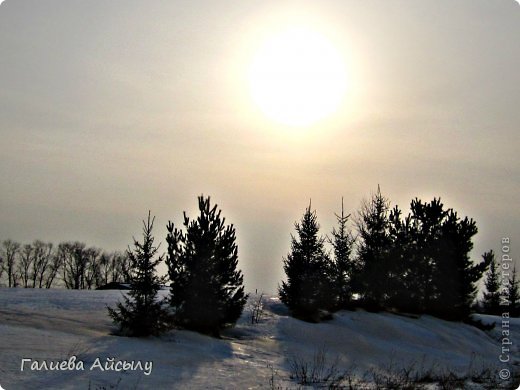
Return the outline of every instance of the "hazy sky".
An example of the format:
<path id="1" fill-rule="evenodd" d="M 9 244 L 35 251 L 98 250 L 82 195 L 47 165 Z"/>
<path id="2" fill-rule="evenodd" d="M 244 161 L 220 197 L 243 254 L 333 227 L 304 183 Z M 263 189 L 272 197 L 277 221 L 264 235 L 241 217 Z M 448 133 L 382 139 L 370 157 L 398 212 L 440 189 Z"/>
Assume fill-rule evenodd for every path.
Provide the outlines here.
<path id="1" fill-rule="evenodd" d="M 29 242 L 37 238 L 54 242 L 78 240 L 107 249 L 123 249 L 140 234 L 141 224 L 149 209 L 156 215 L 156 239 L 164 241 L 167 220 L 181 223 L 183 210 L 194 216 L 197 194 L 210 195 L 237 230 L 240 261 L 248 289 L 274 290 L 283 276 L 282 257 L 288 253 L 294 221 L 299 220 L 311 197 L 324 233 L 331 231 L 343 195 L 347 212 L 356 212 L 362 200 L 380 185 L 383 193 L 407 212 L 410 200 L 417 196 L 427 201 L 439 195 L 447 206 L 475 219 L 479 229 L 472 255 L 477 260 L 486 249 L 500 250 L 500 238 L 511 237 L 514 258 L 518 258 L 520 234 L 520 135 L 520 6 L 514 0 L 420 1 L 150 1 L 6 0 L 0 8 L 0 238 Z M 324 36 L 343 58 L 348 80 L 348 93 L 335 113 L 308 127 L 280 125 L 264 115 L 252 98 L 247 76 L 254 56 L 268 37 L 290 26 L 303 26 Z"/>

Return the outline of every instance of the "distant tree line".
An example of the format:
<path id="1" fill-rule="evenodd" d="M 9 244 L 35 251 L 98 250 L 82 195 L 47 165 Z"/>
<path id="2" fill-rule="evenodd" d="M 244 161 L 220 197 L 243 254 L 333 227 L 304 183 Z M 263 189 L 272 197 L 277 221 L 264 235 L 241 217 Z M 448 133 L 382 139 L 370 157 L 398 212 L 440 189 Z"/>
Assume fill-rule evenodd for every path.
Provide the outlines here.
<path id="1" fill-rule="evenodd" d="M 280 299 L 289 307 L 295 317 L 314 322 L 325 318 L 335 311 L 357 307 L 378 311 L 382 310 L 434 315 L 445 319 L 466 320 L 474 307 L 477 290 L 477 283 L 489 268 L 494 269 L 494 255 L 492 251 L 484 253 L 480 262 L 473 262 L 468 255 L 473 247 L 472 238 L 478 232 L 475 221 L 466 217 L 460 218 L 455 210 L 445 208 L 440 199 L 424 202 L 416 198 L 410 203 L 410 212 L 405 217 L 398 206 L 391 208 L 389 200 L 382 195 L 379 186 L 377 192 L 369 199 L 364 201 L 353 219 L 354 225 L 350 231 L 348 224 L 350 215 L 345 215 L 342 205 L 341 215 L 337 215 L 337 226 L 329 237 L 320 235 L 316 212 L 309 205 L 300 222 L 295 223 L 296 235 L 291 237 L 291 251 L 284 260 L 285 279 L 279 288 Z M 498 293 L 497 280 L 485 283 L 489 290 L 484 307 L 493 306 L 497 311 Z M 518 309 L 518 282 L 513 279 L 509 282 L 515 314 Z M 328 251 L 325 246 L 329 242 L 333 251 Z"/>
<path id="2" fill-rule="evenodd" d="M 0 282 L 8 287 L 40 288 L 63 287 L 70 289 L 93 289 L 111 282 L 123 283 L 129 281 L 130 261 L 126 253 L 122 252 L 107 252 L 97 248 L 89 247 L 83 242 L 63 242 L 56 246 L 39 240 L 24 245 L 12 240 L 4 240 L 0 245 Z"/>

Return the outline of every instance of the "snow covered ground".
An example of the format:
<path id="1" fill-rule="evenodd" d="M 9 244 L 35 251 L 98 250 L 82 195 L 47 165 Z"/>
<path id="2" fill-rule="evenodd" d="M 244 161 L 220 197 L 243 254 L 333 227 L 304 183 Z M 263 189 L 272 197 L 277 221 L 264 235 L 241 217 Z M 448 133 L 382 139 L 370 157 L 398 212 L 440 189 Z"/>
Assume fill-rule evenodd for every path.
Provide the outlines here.
<path id="1" fill-rule="evenodd" d="M 188 331 L 175 330 L 159 338 L 134 339 L 110 335 L 114 329 L 107 314 L 106 306 L 115 304 L 122 296 L 120 291 L 83 291 L 0 288 L 0 384 L 5 390 L 23 389 L 249 389 L 277 387 L 284 388 L 298 388 L 298 384 L 290 378 L 291 360 L 311 361 L 318 350 L 325 350 L 331 365 L 336 359 L 339 368 L 360 376 L 372 368 L 415 366 L 462 373 L 486 367 L 511 369 L 512 364 L 501 363 L 499 359 L 502 346 L 501 317 L 479 316 L 486 322 L 498 322 L 497 328 L 487 334 L 466 324 L 447 322 L 426 315 L 418 319 L 386 313 L 338 312 L 331 321 L 315 324 L 306 323 L 292 318 L 277 298 L 265 297 L 264 313 L 259 324 L 250 324 L 250 311 L 246 309 L 237 326 L 224 332 L 222 339 L 216 339 Z M 519 364 L 520 321 L 514 318 L 509 322 L 510 361 Z M 76 357 L 73 370 L 37 371 L 34 363 L 68 361 L 72 356 Z M 115 371 L 126 363 L 127 367 L 132 361 L 135 366 L 125 371 Z M 103 372 L 99 367 L 107 362 L 115 363 Z"/>

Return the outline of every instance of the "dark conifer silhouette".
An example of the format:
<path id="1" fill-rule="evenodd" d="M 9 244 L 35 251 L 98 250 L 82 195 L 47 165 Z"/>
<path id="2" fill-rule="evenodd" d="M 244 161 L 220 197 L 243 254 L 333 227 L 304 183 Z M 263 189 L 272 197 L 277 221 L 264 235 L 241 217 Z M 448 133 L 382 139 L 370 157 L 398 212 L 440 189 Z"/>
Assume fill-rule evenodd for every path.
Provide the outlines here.
<path id="1" fill-rule="evenodd" d="M 174 322 L 178 326 L 218 336 L 221 329 L 227 325 L 234 324 L 240 316 L 247 299 L 244 293 L 243 278 L 241 271 L 237 269 L 238 257 L 234 225 L 225 225 L 225 219 L 221 217 L 221 211 L 217 211 L 217 205 L 210 207 L 210 197 L 199 196 L 198 203 L 200 214 L 196 220 L 190 220 L 184 212 L 184 224 L 185 232 L 176 228 L 172 222 L 168 223 L 167 228 L 168 232 L 167 236 L 168 250 L 167 262 L 171 284 L 170 303 L 174 313 Z"/>
<path id="2" fill-rule="evenodd" d="M 168 314 L 161 301 L 156 298 L 164 280 L 156 274 L 156 268 L 163 259 L 163 255 L 156 257 L 159 247 L 154 245 L 154 238 L 152 234 L 153 225 L 155 217 L 151 219 L 149 212 L 147 222 L 143 221 L 143 242 L 141 243 L 134 238 L 134 250 L 128 248 L 127 252 L 131 263 L 130 286 L 131 288 L 123 302 L 119 302 L 115 308 L 108 308 L 109 314 L 115 323 L 119 326 L 121 334 L 136 337 L 140 337 L 159 334 L 167 329 L 169 321 Z"/>
<path id="3" fill-rule="evenodd" d="M 489 253 L 484 254 L 484 261 L 474 264 L 468 255 L 473 247 L 472 238 L 477 232 L 475 221 L 468 218 L 460 219 L 453 209 L 445 210 L 440 200 L 435 198 L 427 204 L 416 198 L 411 203 L 411 213 L 405 218 L 401 217 L 401 212 L 397 206 L 389 212 L 389 201 L 382 196 L 379 188 L 370 200 L 364 203 L 358 215 L 357 226 L 359 235 L 358 258 L 361 265 L 361 270 L 358 276 L 360 282 L 358 291 L 365 307 L 379 309 L 396 309 L 402 311 L 433 314 L 444 318 L 456 320 L 467 319 L 477 291 L 476 284 L 488 267 L 491 261 Z"/>
<path id="4" fill-rule="evenodd" d="M 520 316 L 520 295 L 519 280 L 517 277 L 516 266 L 513 270 L 511 278 L 508 281 L 507 289 L 508 295 L 509 307 L 510 315 L 516 317 Z"/>
<path id="5" fill-rule="evenodd" d="M 379 185 L 377 191 L 371 198 L 363 203 L 359 212 L 356 222 L 359 240 L 358 251 L 358 260 L 361 266 L 361 270 L 359 276 L 359 293 L 364 304 L 367 308 L 376 309 L 380 309 L 386 306 L 387 293 L 389 290 L 388 281 L 390 252 L 392 244 L 391 238 L 389 234 L 389 200 L 381 194 Z"/>
<path id="6" fill-rule="evenodd" d="M 417 252 L 415 232 L 412 225 L 412 220 L 410 215 L 403 219 L 401 216 L 402 213 L 398 206 L 394 206 L 389 215 L 389 236 L 390 246 L 385 266 L 386 272 L 386 285 L 387 291 L 385 292 L 386 300 L 385 304 L 387 309 L 395 309 L 407 312 L 416 312 L 420 293 L 416 269 L 418 265 L 416 258 Z"/>
<path id="7" fill-rule="evenodd" d="M 299 223 L 295 222 L 295 227 L 298 237 L 291 236 L 291 250 L 284 262 L 284 269 L 288 280 L 283 282 L 279 289 L 280 300 L 287 305 L 295 317 L 309 321 L 317 322 L 325 315 L 324 311 L 331 310 L 336 306 L 334 290 L 333 269 L 330 259 L 324 249 L 324 238 L 319 236 L 319 227 L 315 210 L 311 211 L 310 204 Z"/>
<path id="8" fill-rule="evenodd" d="M 439 250 L 442 246 L 442 231 L 443 221 L 448 215 L 440 199 L 435 198 L 430 202 L 424 203 L 416 197 L 411 203 L 410 208 L 411 212 L 402 225 L 407 227 L 406 244 L 401 243 L 401 238 L 396 241 L 396 247 L 407 247 L 406 255 L 403 259 L 403 282 L 408 293 L 408 306 L 402 304 L 401 309 L 420 313 L 429 312 L 436 295 L 434 280 L 435 271 L 439 258 Z M 446 279 L 455 275 L 445 275 Z"/>
<path id="9" fill-rule="evenodd" d="M 336 294 L 337 294 L 337 302 L 338 308 L 343 309 L 347 308 L 351 304 L 354 286 L 353 276 L 357 273 L 356 264 L 352 255 L 352 251 L 355 240 L 352 234 L 348 229 L 347 225 L 350 215 L 345 215 L 344 211 L 343 198 L 342 199 L 341 215 L 335 214 L 337 221 L 337 229 L 333 227 L 332 237 L 329 241 L 333 248 L 334 259 L 333 266 L 333 276 Z"/>
<path id="10" fill-rule="evenodd" d="M 485 284 L 486 292 L 484 292 L 484 301 L 483 301 L 485 312 L 489 314 L 496 314 L 500 313 L 500 283 L 499 272 L 493 251 L 492 250 L 482 255 L 486 258 L 490 258 L 489 259 L 490 266 L 486 276 Z"/>
<path id="11" fill-rule="evenodd" d="M 490 265 L 490 257 L 486 255 L 481 263 L 475 264 L 471 261 L 469 254 L 473 247 L 472 238 L 477 232 L 476 222 L 468 217 L 460 219 L 455 211 L 449 209 L 442 221 L 441 236 L 438 241 L 435 262 L 433 281 L 433 288 L 436 293 L 435 298 L 429 311 L 439 316 L 449 319 L 467 319 L 470 313 L 470 309 L 475 297 L 477 290 L 476 284 Z"/>

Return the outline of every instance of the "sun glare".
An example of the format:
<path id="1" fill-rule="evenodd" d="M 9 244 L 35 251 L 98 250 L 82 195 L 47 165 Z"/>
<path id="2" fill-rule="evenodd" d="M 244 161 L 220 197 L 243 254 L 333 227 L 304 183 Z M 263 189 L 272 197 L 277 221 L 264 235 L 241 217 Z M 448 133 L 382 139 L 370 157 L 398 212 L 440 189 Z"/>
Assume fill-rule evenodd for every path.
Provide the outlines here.
<path id="1" fill-rule="evenodd" d="M 328 116 L 338 109 L 345 95 L 347 86 L 347 74 L 344 61 L 338 51 L 326 37 L 314 31 L 303 28 L 292 28 L 279 33 L 266 40 L 256 53 L 251 65 L 249 75 L 250 90 L 253 100 L 263 113 L 272 120 L 290 126 L 308 126 Z"/>

